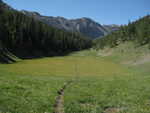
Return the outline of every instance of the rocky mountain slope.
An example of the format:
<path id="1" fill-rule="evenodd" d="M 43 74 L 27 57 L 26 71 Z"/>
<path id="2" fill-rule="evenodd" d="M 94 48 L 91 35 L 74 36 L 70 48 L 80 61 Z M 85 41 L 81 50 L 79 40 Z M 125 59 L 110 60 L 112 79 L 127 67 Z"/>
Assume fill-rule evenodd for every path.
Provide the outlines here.
<path id="1" fill-rule="evenodd" d="M 23 10 L 22 9 L 22 13 L 24 13 L 26 15 L 31 16 L 51 26 L 61 29 L 72 32 L 77 32 L 82 34 L 93 39 L 104 36 L 108 34 L 114 30 L 114 27 L 108 26 L 110 25 L 104 26 L 102 25 L 89 18 L 83 17 L 84 18 L 74 19 L 67 19 L 63 17 L 57 17 L 47 16 L 43 16 L 36 12 L 31 12 Z M 118 29 L 118 26 L 115 28 Z"/>

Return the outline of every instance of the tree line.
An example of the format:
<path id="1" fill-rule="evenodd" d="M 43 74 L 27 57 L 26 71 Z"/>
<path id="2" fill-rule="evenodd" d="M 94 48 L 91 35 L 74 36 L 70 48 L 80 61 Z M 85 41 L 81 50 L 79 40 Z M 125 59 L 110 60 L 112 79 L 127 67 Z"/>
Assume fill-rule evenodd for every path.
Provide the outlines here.
<path id="1" fill-rule="evenodd" d="M 134 22 L 129 22 L 128 25 L 120 26 L 120 30 L 119 30 L 108 35 L 100 39 L 95 40 L 94 43 L 94 47 L 98 49 L 99 48 L 103 49 L 105 46 L 110 47 L 114 47 L 126 41 L 131 41 L 136 42 L 134 43 L 138 46 L 141 46 L 147 44 L 148 44 L 150 48 L 150 15 L 148 15 Z"/>

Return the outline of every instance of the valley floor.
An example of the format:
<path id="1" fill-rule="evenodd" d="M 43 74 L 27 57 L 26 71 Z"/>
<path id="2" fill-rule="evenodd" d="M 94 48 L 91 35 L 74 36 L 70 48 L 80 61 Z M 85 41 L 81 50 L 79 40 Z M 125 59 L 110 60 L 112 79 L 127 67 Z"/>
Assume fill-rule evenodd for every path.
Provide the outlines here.
<path id="1" fill-rule="evenodd" d="M 53 113 L 56 109 L 56 98 L 61 95 L 60 99 L 60 108 L 59 112 L 63 113 L 150 113 L 150 73 L 147 68 L 149 64 L 142 65 L 143 69 L 139 66 L 131 66 L 122 64 L 117 61 L 115 56 L 103 56 L 99 55 L 97 51 L 93 50 L 88 50 L 86 51 L 79 52 L 63 57 L 58 57 L 48 58 L 29 60 L 24 60 L 17 63 L 11 64 L 0 64 L 0 113 Z M 70 81 L 73 81 L 67 86 L 64 85 Z"/>

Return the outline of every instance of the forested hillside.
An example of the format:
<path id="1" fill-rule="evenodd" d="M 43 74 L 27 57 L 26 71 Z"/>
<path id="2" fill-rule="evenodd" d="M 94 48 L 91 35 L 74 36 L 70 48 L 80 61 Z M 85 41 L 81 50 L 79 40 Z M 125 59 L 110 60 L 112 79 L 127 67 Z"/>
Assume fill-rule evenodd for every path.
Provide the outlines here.
<path id="1" fill-rule="evenodd" d="M 88 48 L 91 47 L 91 40 L 88 39 L 78 34 L 65 32 L 66 31 L 56 29 L 34 19 L 23 14 L 19 12 L 8 8 L 7 5 L 2 2 L 0 2 L 0 60 L 2 61 L 6 61 L 2 58 L 6 56 L 8 52 L 10 52 L 16 56 L 20 57 L 21 58 L 29 58 L 47 56 L 64 55 L 70 52 Z"/>
<path id="2" fill-rule="evenodd" d="M 124 43 L 126 41 L 131 41 L 136 42 L 134 43 L 138 46 L 141 46 L 147 44 L 149 44 L 150 47 L 150 15 L 148 15 L 134 22 L 129 22 L 129 24 L 124 26 L 121 26 L 119 31 L 114 32 L 100 39 L 95 40 L 95 48 L 104 48 L 106 46 L 110 47 L 114 47 L 120 44 L 120 43 Z"/>

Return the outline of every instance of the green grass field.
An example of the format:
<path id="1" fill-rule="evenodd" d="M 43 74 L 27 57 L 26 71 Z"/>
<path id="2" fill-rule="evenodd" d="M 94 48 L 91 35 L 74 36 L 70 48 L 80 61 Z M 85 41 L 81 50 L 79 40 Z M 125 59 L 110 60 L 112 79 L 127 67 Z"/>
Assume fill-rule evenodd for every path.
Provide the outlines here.
<path id="1" fill-rule="evenodd" d="M 118 62 L 124 60 L 120 56 L 118 61 L 117 56 L 112 55 L 108 56 L 102 56 L 98 55 L 99 51 L 88 50 L 86 51 L 79 52 L 63 57 L 58 57 L 46 58 L 30 60 L 24 60 L 17 63 L 11 64 L 0 64 L 0 113 L 53 113 L 54 109 L 55 99 L 58 95 L 57 92 L 67 81 L 71 80 L 75 81 L 71 85 L 66 88 L 64 95 L 64 109 L 65 113 L 150 113 L 150 80 L 149 63 L 141 64 L 143 65 L 133 66 L 125 65 Z"/>

